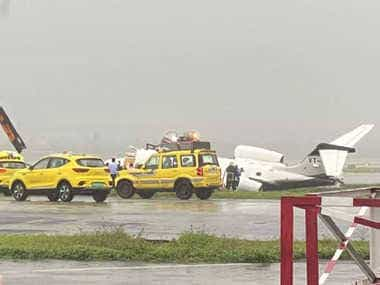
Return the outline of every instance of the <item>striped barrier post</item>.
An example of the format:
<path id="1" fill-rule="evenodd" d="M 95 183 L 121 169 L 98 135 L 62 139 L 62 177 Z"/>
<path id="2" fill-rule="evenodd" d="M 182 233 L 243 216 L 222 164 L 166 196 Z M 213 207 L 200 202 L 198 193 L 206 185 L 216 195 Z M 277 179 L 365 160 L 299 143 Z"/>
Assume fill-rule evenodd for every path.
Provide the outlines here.
<path id="1" fill-rule="evenodd" d="M 380 229 L 380 222 L 372 220 L 368 220 L 365 216 L 370 208 L 372 213 L 376 208 L 376 215 L 370 215 L 377 218 L 380 213 L 380 199 L 376 199 L 376 195 L 380 193 L 380 188 L 364 188 L 346 191 L 330 192 L 325 196 L 339 197 L 338 201 L 339 205 L 330 204 L 325 201 L 324 193 L 319 193 L 310 195 L 303 197 L 282 197 L 281 203 L 281 285 L 293 285 L 293 248 L 294 226 L 294 208 L 300 208 L 305 210 L 306 224 L 306 245 L 307 279 L 307 285 L 325 285 L 343 252 L 347 251 L 348 253 L 367 278 L 367 281 L 357 281 L 352 284 L 359 285 L 380 285 L 380 280 L 369 266 L 352 245 L 350 241 L 359 224 L 374 229 Z M 319 278 L 318 249 L 318 216 L 339 242 L 338 247 L 332 259 L 328 262 L 322 275 Z M 323 209 L 329 207 L 360 207 L 359 213 L 350 220 L 351 224 L 348 230 L 344 233 L 340 230 L 331 217 Z M 380 242 L 377 241 L 378 235 L 373 235 L 371 242 L 371 246 Z M 371 257 L 374 252 L 378 254 L 378 249 L 371 249 Z M 341 193 L 342 194 L 350 198 L 340 198 Z"/>

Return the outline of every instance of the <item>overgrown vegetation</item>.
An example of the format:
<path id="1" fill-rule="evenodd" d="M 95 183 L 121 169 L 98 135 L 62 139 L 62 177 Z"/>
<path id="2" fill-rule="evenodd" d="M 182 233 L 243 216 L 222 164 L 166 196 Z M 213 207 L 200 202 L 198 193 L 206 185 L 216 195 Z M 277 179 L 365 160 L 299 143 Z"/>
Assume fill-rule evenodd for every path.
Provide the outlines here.
<path id="1" fill-rule="evenodd" d="M 138 237 L 133 237 L 120 230 L 109 232 L 105 231 L 87 234 L 67 235 L 0 235 L 0 259 L 30 260 L 47 259 L 52 259 L 86 261 L 125 261 L 159 263 L 271 263 L 279 261 L 279 241 L 252 241 L 217 237 L 201 233 L 184 233 L 179 239 L 167 242 L 153 241 L 148 241 Z M 326 259 L 332 256 L 337 246 L 337 241 L 325 240 L 320 242 L 320 257 Z M 295 259 L 305 259 L 305 243 L 299 240 L 295 245 Z M 355 246 L 364 257 L 368 259 L 368 243 L 364 241 L 355 241 Z M 347 254 L 342 258 L 348 258 Z"/>

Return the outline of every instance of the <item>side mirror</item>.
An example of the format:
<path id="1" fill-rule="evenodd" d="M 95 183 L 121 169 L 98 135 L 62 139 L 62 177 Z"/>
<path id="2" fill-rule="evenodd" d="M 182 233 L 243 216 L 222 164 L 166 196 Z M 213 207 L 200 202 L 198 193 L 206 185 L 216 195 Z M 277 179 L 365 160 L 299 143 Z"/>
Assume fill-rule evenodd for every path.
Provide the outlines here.
<path id="1" fill-rule="evenodd" d="M 33 166 L 32 165 L 28 165 L 28 169 L 31 170 L 33 170 Z"/>

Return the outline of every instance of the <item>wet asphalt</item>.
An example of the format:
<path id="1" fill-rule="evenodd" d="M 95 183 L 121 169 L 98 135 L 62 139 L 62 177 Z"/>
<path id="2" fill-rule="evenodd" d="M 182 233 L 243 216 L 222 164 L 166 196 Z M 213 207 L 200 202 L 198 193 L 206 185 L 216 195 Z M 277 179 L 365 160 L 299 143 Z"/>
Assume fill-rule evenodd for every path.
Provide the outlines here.
<path id="1" fill-rule="evenodd" d="M 150 265 L 144 264 L 112 263 L 92 263 L 57 261 L 51 261 L 47 262 L 0 262 L 0 269 L 3 279 L 2 285 L 56 285 L 79 284 L 110 284 L 114 285 L 129 284 L 135 285 L 150 284 L 165 284 L 169 285 L 194 284 L 217 284 L 221 285 L 234 284 L 267 285 L 279 284 L 279 264 L 273 264 L 269 265 L 245 264 L 217 265 Z M 362 275 L 355 265 L 351 263 L 339 263 L 328 284 L 333 285 L 351 284 L 352 280 L 362 279 Z M 295 266 L 296 284 L 305 284 L 305 264 L 298 262 Z"/>
<path id="2" fill-rule="evenodd" d="M 9 197 L 0 197 L 0 233 L 34 233 L 65 234 L 122 228 L 127 232 L 134 235 L 140 235 L 148 239 L 172 239 L 189 230 L 206 232 L 220 236 L 236 237 L 242 239 L 279 239 L 279 220 L 280 214 L 279 201 L 267 200 L 214 200 L 202 201 L 195 199 L 187 201 L 180 201 L 174 198 L 145 200 L 140 199 L 124 200 L 118 197 L 110 197 L 106 203 L 94 203 L 91 197 L 77 197 L 70 203 L 49 203 L 45 197 L 33 197 L 25 202 L 17 202 Z M 4 277 L 1 285 L 46 284 L 52 285 L 69 284 L 232 284 L 255 284 L 266 285 L 279 283 L 279 265 L 238 264 L 228 265 L 154 265 L 111 262 L 93 263 L 62 261 L 49 261 L 47 262 L 0 262 L 0 274 Z M 353 264 L 343 263 L 338 265 L 330 284 L 351 284 L 353 277 L 361 277 L 361 273 Z M 296 225 L 296 238 L 304 239 L 304 225 L 303 212 L 297 209 L 295 213 Z M 296 273 L 296 284 L 305 284 L 305 267 L 302 262 L 295 265 Z M 337 220 L 342 228 L 348 227 L 349 221 Z M 359 230 L 355 238 L 362 238 L 366 236 L 366 232 Z M 336 209 L 341 217 L 346 209 Z M 328 235 L 321 224 L 320 229 L 323 235 Z"/>
<path id="3" fill-rule="evenodd" d="M 242 239 L 279 239 L 279 232 L 280 210 L 279 201 L 269 200 L 215 200 L 201 201 L 197 199 L 186 201 L 180 201 L 174 198 L 144 200 L 140 199 L 124 200 L 118 197 L 110 197 L 106 203 L 94 203 L 91 197 L 77 197 L 70 203 L 59 202 L 55 203 L 49 202 L 46 197 L 32 197 L 24 202 L 16 202 L 10 197 L 0 197 L 0 233 L 42 233 L 69 234 L 99 230 L 109 230 L 121 228 L 133 235 L 140 235 L 147 239 L 160 240 L 166 240 L 176 238 L 185 231 L 200 231 L 220 236 L 235 237 Z M 302 210 L 296 210 L 296 239 L 304 239 L 304 214 Z M 367 232 L 363 229 L 359 229 L 354 238 L 366 238 Z M 344 231 L 350 225 L 349 221 L 342 221 L 338 217 L 337 221 Z M 331 237 L 321 224 L 320 231 L 322 236 Z M 341 217 L 347 209 L 339 209 Z"/>

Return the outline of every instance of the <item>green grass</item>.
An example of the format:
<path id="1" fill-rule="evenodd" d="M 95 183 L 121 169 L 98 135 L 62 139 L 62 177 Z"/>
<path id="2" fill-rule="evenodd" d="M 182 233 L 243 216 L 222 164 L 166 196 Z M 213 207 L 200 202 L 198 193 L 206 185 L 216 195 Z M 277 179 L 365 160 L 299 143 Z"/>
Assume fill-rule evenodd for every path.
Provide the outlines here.
<path id="1" fill-rule="evenodd" d="M 239 191 L 235 192 L 228 191 L 222 190 L 215 191 L 210 199 L 210 200 L 215 199 L 279 199 L 283 196 L 302 196 L 308 193 L 319 192 L 321 191 L 321 189 L 313 188 L 301 188 L 299 189 L 280 191 L 256 192 Z M 167 199 L 176 199 L 175 193 L 163 192 L 159 192 L 154 195 L 152 199 L 164 200 Z M 132 199 L 141 199 L 136 193 Z M 117 193 L 113 191 L 112 196 L 117 197 Z M 192 199 L 198 199 L 194 194 Z"/>
<path id="2" fill-rule="evenodd" d="M 283 196 L 303 196 L 308 193 L 319 192 L 321 191 L 321 189 L 313 188 L 300 188 L 298 189 L 294 189 L 279 191 L 252 192 L 240 191 L 235 192 L 227 191 L 217 191 L 213 194 L 212 198 L 217 199 L 279 199 Z"/>
<path id="3" fill-rule="evenodd" d="M 284 196 L 303 196 L 309 193 L 315 193 L 319 192 L 328 191 L 342 190 L 352 188 L 372 187 L 374 185 L 348 185 L 350 184 L 337 188 L 332 187 L 330 188 L 317 187 L 299 188 L 285 190 L 257 192 L 239 191 L 235 192 L 224 190 L 216 190 L 210 199 L 262 199 L 277 200 Z M 154 195 L 152 199 L 176 199 L 175 194 L 167 192 L 161 192 Z M 132 199 L 141 199 L 136 193 Z M 112 195 L 117 196 L 116 191 L 113 191 Z M 194 194 L 192 199 L 197 199 Z"/>
<path id="4" fill-rule="evenodd" d="M 125 261 L 159 263 L 189 263 L 193 264 L 200 263 L 273 263 L 279 261 L 279 241 L 252 241 L 217 237 L 201 233 L 185 233 L 177 240 L 167 242 L 147 241 L 139 237 L 135 238 L 120 230 L 109 232 L 105 231 L 88 234 L 66 235 L 0 235 L 0 259 L 25 260 L 34 260 L 51 259 L 85 261 Z M 320 242 L 320 258 L 327 259 L 332 256 L 337 246 L 337 241 L 325 240 Z M 299 240 L 295 245 L 295 259 L 305 259 L 305 243 Z M 364 241 L 356 241 L 355 245 L 364 258 L 368 258 L 368 243 Z M 348 259 L 347 254 L 342 257 Z"/>
<path id="5" fill-rule="evenodd" d="M 355 168 L 348 168 L 344 169 L 344 172 L 347 173 L 364 173 L 362 174 L 369 173 L 378 173 L 380 172 L 380 168 L 378 167 L 359 167 Z"/>

